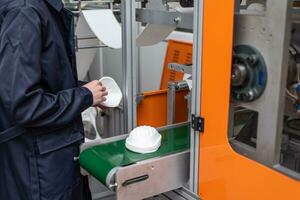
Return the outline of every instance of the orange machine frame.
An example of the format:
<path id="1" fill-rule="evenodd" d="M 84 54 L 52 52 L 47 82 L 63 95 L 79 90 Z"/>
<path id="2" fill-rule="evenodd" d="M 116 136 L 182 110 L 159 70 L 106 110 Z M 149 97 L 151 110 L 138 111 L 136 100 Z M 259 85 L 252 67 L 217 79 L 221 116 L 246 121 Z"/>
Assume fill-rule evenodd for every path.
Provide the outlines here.
<path id="1" fill-rule="evenodd" d="M 216 1 L 204 0 L 203 48 L 202 73 L 201 115 L 205 118 L 205 131 L 200 138 L 199 180 L 199 195 L 203 200 L 265 200 L 300 199 L 300 182 L 249 159 L 237 153 L 231 148 L 227 137 L 228 133 L 230 86 L 233 35 L 234 13 L 234 1 Z"/>
<path id="2" fill-rule="evenodd" d="M 191 43 L 181 41 L 169 40 L 164 62 L 163 70 L 161 79 L 160 90 L 154 91 L 144 92 L 142 101 L 138 104 L 137 109 L 137 126 L 145 125 L 149 125 L 155 127 L 161 127 L 167 125 L 167 94 L 168 86 L 169 82 L 174 82 L 183 80 L 184 73 L 175 71 L 169 69 L 168 65 L 169 63 L 190 64 L 192 63 L 192 57 L 193 47 Z M 183 122 L 188 120 L 187 101 L 185 98 L 189 91 L 188 90 L 176 91 L 175 119 L 175 123 Z"/>

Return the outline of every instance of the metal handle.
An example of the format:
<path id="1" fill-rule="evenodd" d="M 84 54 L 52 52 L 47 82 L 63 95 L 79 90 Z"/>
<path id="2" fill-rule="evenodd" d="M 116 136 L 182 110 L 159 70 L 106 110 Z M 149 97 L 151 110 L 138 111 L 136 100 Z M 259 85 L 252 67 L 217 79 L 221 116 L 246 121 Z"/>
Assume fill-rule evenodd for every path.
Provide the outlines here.
<path id="1" fill-rule="evenodd" d="M 129 185 L 144 181 L 148 179 L 149 177 L 149 175 L 145 175 L 141 176 L 127 180 L 123 183 L 122 184 L 123 187 L 125 187 Z"/>

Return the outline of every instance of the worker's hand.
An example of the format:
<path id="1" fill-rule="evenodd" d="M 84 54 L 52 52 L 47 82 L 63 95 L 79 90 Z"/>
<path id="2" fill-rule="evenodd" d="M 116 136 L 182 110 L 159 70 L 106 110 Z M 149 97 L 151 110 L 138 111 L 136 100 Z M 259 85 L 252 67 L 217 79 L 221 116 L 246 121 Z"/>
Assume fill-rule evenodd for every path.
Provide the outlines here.
<path id="1" fill-rule="evenodd" d="M 102 87 L 101 81 L 95 80 L 88 83 L 83 86 L 84 87 L 88 89 L 89 89 L 93 96 L 93 106 L 98 106 L 107 99 L 104 97 L 106 97 L 108 93 L 103 85 Z"/>

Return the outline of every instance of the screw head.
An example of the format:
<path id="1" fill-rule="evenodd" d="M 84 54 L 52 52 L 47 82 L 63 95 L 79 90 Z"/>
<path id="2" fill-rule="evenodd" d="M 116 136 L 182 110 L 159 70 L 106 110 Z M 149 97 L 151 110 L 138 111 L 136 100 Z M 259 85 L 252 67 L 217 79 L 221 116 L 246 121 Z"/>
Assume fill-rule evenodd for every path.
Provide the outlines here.
<path id="1" fill-rule="evenodd" d="M 180 21 L 181 23 L 181 17 L 176 17 L 175 19 L 174 17 L 174 21 L 177 25 Z"/>

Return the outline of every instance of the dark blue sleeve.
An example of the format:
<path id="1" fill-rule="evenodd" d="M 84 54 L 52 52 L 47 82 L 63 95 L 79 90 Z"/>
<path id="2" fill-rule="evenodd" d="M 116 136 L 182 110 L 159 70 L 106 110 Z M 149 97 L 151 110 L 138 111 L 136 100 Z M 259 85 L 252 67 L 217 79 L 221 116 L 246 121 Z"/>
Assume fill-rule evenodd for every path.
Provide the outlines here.
<path id="1" fill-rule="evenodd" d="M 0 102 L 5 109 L 4 113 L 17 125 L 21 125 L 25 127 L 49 127 L 62 126 L 66 125 L 72 121 L 77 117 L 86 109 L 92 105 L 92 94 L 88 89 L 80 87 L 61 91 L 56 94 L 47 93 L 40 87 L 41 77 L 41 67 L 40 58 L 42 50 L 42 44 L 41 21 L 36 11 L 31 8 L 23 7 L 21 8 L 16 8 L 7 13 L 1 26 L 0 39 Z"/>

